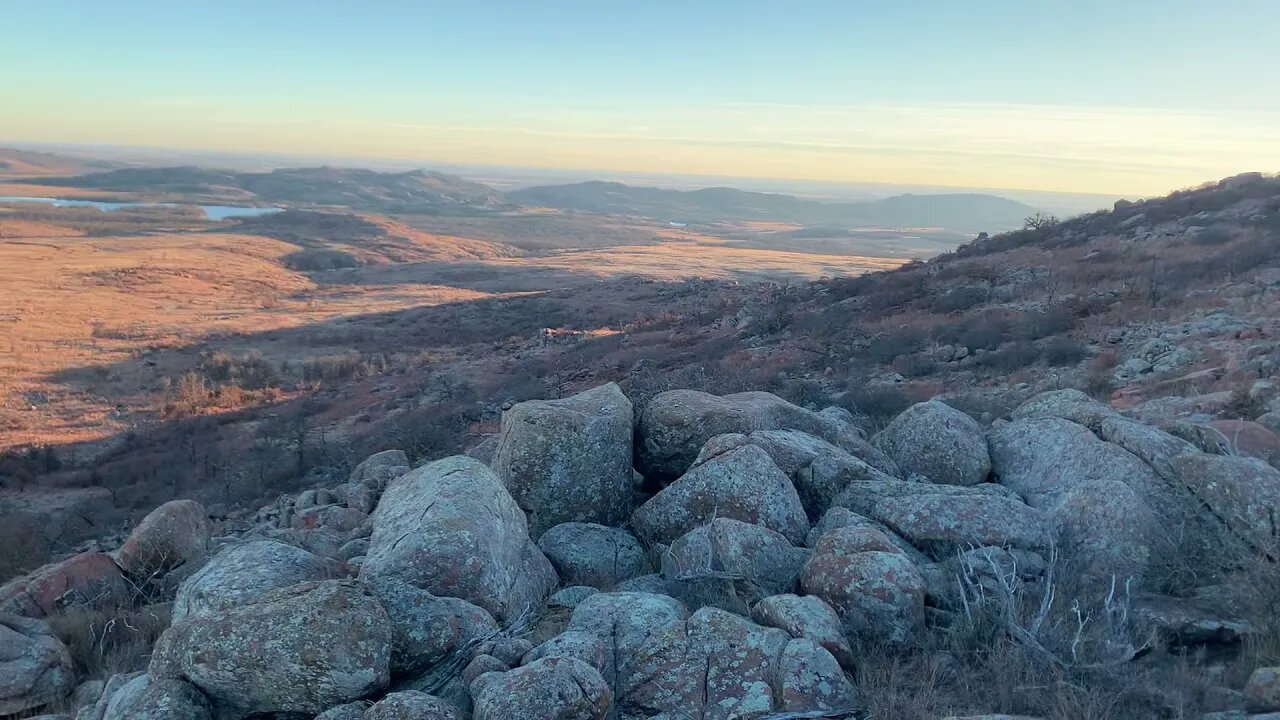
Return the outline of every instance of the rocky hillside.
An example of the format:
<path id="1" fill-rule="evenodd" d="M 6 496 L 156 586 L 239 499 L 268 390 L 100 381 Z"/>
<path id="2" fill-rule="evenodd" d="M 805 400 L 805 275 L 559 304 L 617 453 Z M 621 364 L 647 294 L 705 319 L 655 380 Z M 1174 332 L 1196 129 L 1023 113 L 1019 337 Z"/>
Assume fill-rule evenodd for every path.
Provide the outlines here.
<path id="1" fill-rule="evenodd" d="M 297 718 L 356 719 L 929 718 L 1005 713 L 1044 718 L 1233 718 L 1280 710 L 1275 508 L 1280 501 L 1280 470 L 1204 433 L 1166 433 L 1070 389 L 1037 394 L 988 426 L 939 399 L 914 404 L 872 435 L 844 408 L 804 409 L 763 391 L 717 396 L 694 390 L 663 391 L 637 405 L 612 383 L 564 399 L 516 403 L 503 413 L 500 433 L 467 452 L 412 467 L 404 451 L 385 450 L 360 463 L 343 483 L 287 496 L 263 508 L 213 517 L 192 500 L 170 501 L 147 516 L 118 548 L 82 553 L 37 570 L 0 588 L 0 714 L 103 720 Z"/>

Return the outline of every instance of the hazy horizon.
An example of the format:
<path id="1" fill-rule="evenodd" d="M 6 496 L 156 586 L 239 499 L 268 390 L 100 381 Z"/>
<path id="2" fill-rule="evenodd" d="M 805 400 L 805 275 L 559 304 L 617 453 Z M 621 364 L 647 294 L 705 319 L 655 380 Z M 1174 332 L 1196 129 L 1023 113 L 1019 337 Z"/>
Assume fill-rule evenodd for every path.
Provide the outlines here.
<path id="1" fill-rule="evenodd" d="M 1280 170 L 1280 96 L 1258 91 L 1257 73 L 1280 62 L 1271 33 L 1280 23 L 1280 4 L 1265 0 L 1106 3 L 1090 0 L 1065 6 L 997 0 L 966 8 L 939 0 L 899 5 L 805 2 L 772 7 L 716 2 L 613 7 L 578 1 L 539 6 L 502 1 L 474 7 L 382 0 L 347 9 L 289 2 L 189 7 L 177 14 L 165 3 L 14 5 L 6 10 L 9 38 L 0 49 L 0 65 L 21 70 L 1 76 L 0 138 L 17 143 L 159 146 L 233 154 L 312 155 L 421 164 L 540 168 L 562 171 L 1050 192 L 1130 197 L 1152 195 L 1249 170 Z"/>

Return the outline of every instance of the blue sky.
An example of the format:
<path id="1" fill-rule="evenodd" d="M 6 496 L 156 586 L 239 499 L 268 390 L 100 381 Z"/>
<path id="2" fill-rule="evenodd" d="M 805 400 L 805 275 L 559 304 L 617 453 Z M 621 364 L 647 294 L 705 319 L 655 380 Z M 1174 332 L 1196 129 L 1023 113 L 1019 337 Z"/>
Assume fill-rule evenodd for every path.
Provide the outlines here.
<path id="1" fill-rule="evenodd" d="M 1280 93 L 1270 78 L 1280 63 L 1280 0 L 1131 0 L 1127 2 L 1024 0 L 607 2 L 315 2 L 119 3 L 0 0 L 0 140 L 101 143 L 307 153 L 535 166 L 1152 194 L 1244 170 L 1280 170 Z"/>

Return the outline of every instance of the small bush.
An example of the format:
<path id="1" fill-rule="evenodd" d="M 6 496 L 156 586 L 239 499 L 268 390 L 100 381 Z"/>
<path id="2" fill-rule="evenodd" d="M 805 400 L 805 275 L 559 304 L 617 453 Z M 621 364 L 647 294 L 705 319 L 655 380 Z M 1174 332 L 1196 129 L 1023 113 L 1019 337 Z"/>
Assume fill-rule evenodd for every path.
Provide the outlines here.
<path id="1" fill-rule="evenodd" d="M 1219 416 L 1224 419 L 1235 419 L 1252 420 L 1267 412 L 1267 405 L 1259 396 L 1251 396 L 1248 388 L 1238 387 L 1233 390 L 1227 402 L 1219 412 Z"/>
<path id="2" fill-rule="evenodd" d="M 113 674 L 131 672 L 145 669 L 154 643 L 169 625 L 172 608 L 161 605 L 138 608 L 125 608 L 99 611 L 76 609 L 49 618 L 51 627 L 68 649 L 81 677 L 92 679 L 105 679 Z"/>
<path id="3" fill-rule="evenodd" d="M 1052 339 L 1045 343 L 1043 354 L 1045 361 L 1052 366 L 1065 366 L 1078 364 L 1088 356 L 1087 348 L 1084 344 L 1066 337 L 1059 337 Z"/>
<path id="4" fill-rule="evenodd" d="M 1040 359 L 1041 351 L 1035 344 L 1029 341 L 1017 341 L 1006 345 L 997 350 L 988 352 L 977 358 L 979 364 L 990 369 L 1002 372 L 1012 372 L 1033 365 Z"/>

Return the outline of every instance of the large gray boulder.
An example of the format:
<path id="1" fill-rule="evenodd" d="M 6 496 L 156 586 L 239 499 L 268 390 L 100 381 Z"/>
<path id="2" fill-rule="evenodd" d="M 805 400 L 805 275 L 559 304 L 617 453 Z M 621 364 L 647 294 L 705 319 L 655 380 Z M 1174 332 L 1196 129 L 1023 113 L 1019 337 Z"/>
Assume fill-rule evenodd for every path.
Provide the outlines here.
<path id="1" fill-rule="evenodd" d="M 650 400 L 640 417 L 636 453 L 637 467 L 645 476 L 663 480 L 671 480 L 680 476 L 692 465 L 703 445 L 714 436 L 734 433 L 747 435 L 755 431 L 788 429 L 797 430 L 819 437 L 862 459 L 890 475 L 897 475 L 897 469 L 889 459 L 870 445 L 852 425 L 793 405 L 772 394 L 764 392 L 745 392 L 720 397 L 693 390 L 674 390 L 659 394 Z"/>
<path id="2" fill-rule="evenodd" d="M 1173 473 L 1180 483 L 1207 511 L 1214 523 L 1221 550 L 1231 551 L 1238 548 L 1256 557 L 1264 553 L 1274 555 L 1280 535 L 1275 509 L 1280 506 L 1280 471 L 1257 458 L 1197 454 L 1178 457 L 1173 464 Z"/>
<path id="3" fill-rule="evenodd" d="M 441 661 L 459 642 L 462 631 L 463 615 L 458 604 L 466 602 L 453 598 L 439 598 L 396 577 L 378 577 L 369 586 L 387 614 L 393 631 L 393 641 L 390 666 L 393 676 L 400 677 L 425 669 Z"/>
<path id="4" fill-rule="evenodd" d="M 924 614 L 925 580 L 919 569 L 904 555 L 887 549 L 888 540 L 875 544 L 869 543 L 868 535 L 862 528 L 842 528 L 829 532 L 820 538 L 801 574 L 801 586 L 806 594 L 817 596 L 835 610 L 847 635 L 890 644 L 904 644 L 923 627 Z"/>
<path id="5" fill-rule="evenodd" d="M 785 631 L 761 627 L 739 616 L 717 608 L 706 607 L 689 616 L 680 604 L 666 597 L 636 593 L 608 593 L 591 597 L 574 611 L 569 630 L 592 634 L 605 646 L 603 678 L 613 694 L 614 717 L 627 720 L 656 717 L 693 717 L 708 718 L 761 717 L 788 711 L 809 711 L 847 702 L 852 713 L 855 693 L 833 657 L 817 643 L 806 640 L 794 641 Z"/>
<path id="6" fill-rule="evenodd" d="M 213 711 L 208 699 L 192 685 L 180 679 L 166 678 L 153 678 L 144 672 L 130 680 L 111 696 L 101 720 L 213 720 Z"/>
<path id="7" fill-rule="evenodd" d="M 16 714 L 59 700 L 69 694 L 76 686 L 75 672 L 69 652 L 44 620 L 10 615 L 0 615 L 0 716 Z"/>
<path id="8" fill-rule="evenodd" d="M 970 416 L 938 400 L 931 400 L 913 406 L 897 416 L 887 427 L 873 438 L 873 444 L 891 457 L 906 476 L 918 476 L 935 483 L 969 486 L 985 482 L 992 468 L 983 428 Z"/>
<path id="9" fill-rule="evenodd" d="M 620 582 L 651 572 L 652 568 L 644 548 L 634 536 L 624 529 L 591 523 L 570 522 L 555 526 L 542 535 L 537 544 L 555 568 L 563 586 L 588 586 L 609 591 Z"/>
<path id="10" fill-rule="evenodd" d="M 194 500 L 175 500 L 164 504 L 149 513 L 136 527 L 117 552 L 116 559 L 121 569 L 127 574 L 140 581 L 151 580 L 190 561 L 203 558 L 211 547 L 211 527 L 206 510 Z"/>
<path id="11" fill-rule="evenodd" d="M 269 591 L 332 576 L 333 568 L 326 560 L 306 550 L 274 540 L 264 539 L 226 546 L 199 570 L 182 582 L 178 589 L 173 608 L 173 621 L 178 622 L 188 617 L 236 606 L 259 597 Z"/>
<path id="12" fill-rule="evenodd" d="M 790 477 L 811 520 L 817 520 L 829 509 L 836 496 L 851 482 L 897 479 L 865 461 L 822 439 L 797 430 L 762 430 L 746 435 L 746 441 L 765 450 L 777 466 Z"/>
<path id="13" fill-rule="evenodd" d="M 809 556 L 809 550 L 792 546 L 782 535 L 763 527 L 726 518 L 717 518 L 707 524 L 694 529 L 677 539 L 662 556 L 662 574 L 686 606 L 694 609 L 709 605 L 745 614 L 755 602 L 767 596 L 790 592 L 795 588 L 800 571 Z"/>
<path id="14" fill-rule="evenodd" d="M 156 644 L 149 667 L 151 678 L 184 678 L 207 696 L 220 714 L 242 717 L 256 713 L 283 713 L 316 714 L 333 706 L 358 699 L 385 688 L 389 682 L 394 631 L 387 613 L 367 588 L 353 581 L 326 581 L 303 584 L 271 592 L 245 604 L 180 621 L 169 628 Z"/>
<path id="15" fill-rule="evenodd" d="M 557 585 L 556 573 L 548 560 L 529 538 L 525 516 L 496 475 L 485 465 L 468 456 L 453 456 L 416 469 L 394 480 L 384 493 L 373 516 L 373 530 L 369 549 L 359 577 L 374 583 L 380 577 L 395 577 L 436 595 L 457 597 L 482 607 L 500 621 L 512 620 L 530 608 L 540 607 Z"/>
<path id="16" fill-rule="evenodd" d="M 1162 564 L 1183 563 L 1199 568 L 1214 542 L 1208 537 L 1206 519 L 1190 494 L 1177 488 L 1166 475 L 1184 454 L 1199 455 L 1189 444 L 1155 429 L 1120 417 L 1104 407 L 1067 396 L 1049 408 L 1094 424 L 1098 433 L 1077 422 L 1049 415 L 1021 418 L 991 432 L 989 439 L 994 471 L 1001 483 L 1019 492 L 1029 505 L 1047 512 L 1063 537 L 1063 559 L 1079 563 L 1089 575 L 1140 578 L 1153 560 Z M 1039 414 L 1049 412 L 1048 399 L 1041 398 Z M 1116 441 L 1105 441 L 1098 432 Z"/>
<path id="17" fill-rule="evenodd" d="M 716 517 L 723 517 L 763 526 L 781 534 L 794 545 L 801 545 L 809 528 L 809 522 L 798 494 L 791 482 L 762 449 L 753 445 L 741 445 L 708 459 L 691 469 L 636 510 L 632 517 L 632 525 L 641 539 L 649 544 L 660 543 L 669 544 L 682 535 Z"/>
<path id="18" fill-rule="evenodd" d="M 1053 542 L 1050 515 L 1016 500 L 983 494 L 953 494 L 924 493 L 919 495 L 882 498 L 868 509 L 871 518 L 884 524 L 915 547 L 936 558 L 948 556 L 958 550 L 974 546 L 993 545 L 1035 550 L 1047 549 Z"/>
<path id="19" fill-rule="evenodd" d="M 511 718 L 524 717 L 552 720 L 604 720 L 608 715 L 612 701 L 612 693 L 596 668 L 578 659 L 565 657 L 548 657 L 506 672 L 490 672 L 480 675 L 471 685 L 475 720 L 507 720 Z"/>
<path id="20" fill-rule="evenodd" d="M 573 521 L 615 525 L 623 523 L 633 509 L 632 494 L 632 405 L 614 382 L 563 399 L 520 402 L 504 413 L 492 467 L 526 514 L 531 533 L 536 537 L 557 524 Z"/>

